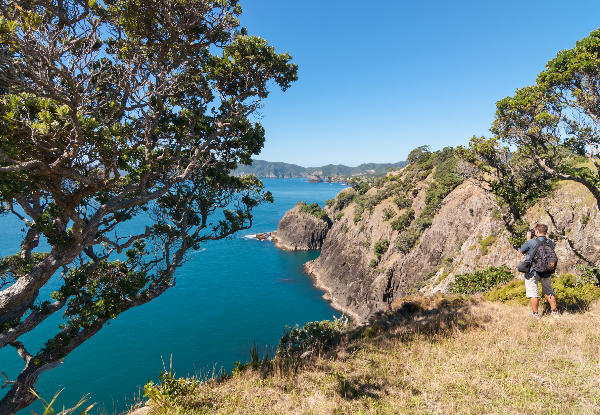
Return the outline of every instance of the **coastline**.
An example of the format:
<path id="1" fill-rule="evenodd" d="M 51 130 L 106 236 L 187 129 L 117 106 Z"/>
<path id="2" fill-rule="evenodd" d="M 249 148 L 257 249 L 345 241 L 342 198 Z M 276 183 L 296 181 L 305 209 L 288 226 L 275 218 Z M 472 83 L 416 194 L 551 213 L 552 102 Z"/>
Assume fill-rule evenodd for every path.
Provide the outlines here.
<path id="1" fill-rule="evenodd" d="M 357 325 L 362 325 L 366 321 L 353 311 L 341 305 L 332 294 L 330 289 L 324 284 L 320 275 L 314 268 L 313 261 L 310 261 L 305 263 L 303 267 L 304 272 L 313 280 L 313 285 L 318 289 L 324 292 L 322 298 L 328 302 L 332 307 L 349 317 L 352 322 Z"/>

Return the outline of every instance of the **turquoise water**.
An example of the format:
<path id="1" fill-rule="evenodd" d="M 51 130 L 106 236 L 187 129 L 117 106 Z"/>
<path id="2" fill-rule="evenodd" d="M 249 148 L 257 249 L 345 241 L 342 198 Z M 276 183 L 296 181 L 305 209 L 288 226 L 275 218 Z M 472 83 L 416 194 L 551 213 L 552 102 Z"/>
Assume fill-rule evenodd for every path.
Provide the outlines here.
<path id="1" fill-rule="evenodd" d="M 86 393 L 91 393 L 91 402 L 98 402 L 98 408 L 109 413 L 126 410 L 136 400 L 145 382 L 156 378 L 164 363 L 168 367 L 171 355 L 174 369 L 178 376 L 191 375 L 205 376 L 225 370 L 230 371 L 235 360 L 248 361 L 250 348 L 255 341 L 261 353 L 273 350 L 286 326 L 301 325 L 309 321 L 327 319 L 339 314 L 321 298 L 322 293 L 313 287 L 311 279 L 302 272 L 302 265 L 318 255 L 316 251 L 292 253 L 280 251 L 269 242 L 262 242 L 243 237 L 251 234 L 274 230 L 283 214 L 299 200 L 323 204 L 325 200 L 334 197 L 344 186 L 340 184 L 307 183 L 302 179 L 265 179 L 264 184 L 275 196 L 275 203 L 257 207 L 252 229 L 243 231 L 229 239 L 204 244 L 177 273 L 177 284 L 156 300 L 125 312 L 67 357 L 64 364 L 41 375 L 38 391 L 47 399 L 64 387 L 60 400 L 67 405 L 73 404 Z M 18 221 L 3 215 L 0 219 L 0 255 L 14 254 L 17 242 L 11 237 L 21 229 Z M 56 317 L 22 339 L 31 352 L 37 350 L 56 330 L 59 321 Z M 4 371 L 11 377 L 16 377 L 23 364 L 13 348 L 5 348 L 0 351 L 0 371 Z M 21 412 L 29 413 L 33 406 Z"/>

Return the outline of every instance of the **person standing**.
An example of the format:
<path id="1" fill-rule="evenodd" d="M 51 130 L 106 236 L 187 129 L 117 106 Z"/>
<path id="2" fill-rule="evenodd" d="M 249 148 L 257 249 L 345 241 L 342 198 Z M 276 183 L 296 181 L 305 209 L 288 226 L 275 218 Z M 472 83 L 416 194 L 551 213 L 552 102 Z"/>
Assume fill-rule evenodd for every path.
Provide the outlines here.
<path id="1" fill-rule="evenodd" d="M 534 226 L 534 236 L 530 230 L 527 234 L 527 240 L 520 248 L 521 252 L 526 255 L 526 260 L 531 261 L 532 264 L 529 272 L 524 273 L 525 281 L 526 295 L 530 300 L 533 317 L 539 319 L 538 309 L 539 303 L 539 296 L 538 281 L 542 286 L 542 294 L 546 295 L 551 308 L 551 313 L 553 317 L 558 317 L 557 303 L 552 286 L 551 278 L 552 272 L 539 272 L 534 269 L 537 260 L 539 261 L 540 254 L 537 254 L 538 248 L 543 245 L 550 246 L 554 253 L 555 243 L 546 237 L 548 229 L 547 225 L 539 223 Z M 534 258 L 534 254 L 536 254 L 536 258 Z"/>

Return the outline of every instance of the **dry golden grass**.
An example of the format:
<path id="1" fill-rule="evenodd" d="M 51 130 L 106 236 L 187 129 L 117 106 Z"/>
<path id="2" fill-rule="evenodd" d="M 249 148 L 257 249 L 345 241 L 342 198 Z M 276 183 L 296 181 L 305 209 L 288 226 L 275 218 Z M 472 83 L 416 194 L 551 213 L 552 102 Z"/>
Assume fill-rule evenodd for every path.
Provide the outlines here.
<path id="1" fill-rule="evenodd" d="M 600 302 L 593 303 L 588 312 L 563 315 L 557 319 L 546 316 L 539 320 L 533 320 L 527 307 L 456 297 L 436 297 L 432 299 L 411 299 L 394 305 L 394 311 L 381 316 L 369 327 L 355 330 L 333 356 L 317 359 L 295 374 L 264 374 L 249 370 L 225 380 L 201 383 L 193 392 L 162 407 L 150 406 L 148 413 L 180 414 L 221 413 L 266 414 L 387 413 L 599 413 L 600 406 Z"/>

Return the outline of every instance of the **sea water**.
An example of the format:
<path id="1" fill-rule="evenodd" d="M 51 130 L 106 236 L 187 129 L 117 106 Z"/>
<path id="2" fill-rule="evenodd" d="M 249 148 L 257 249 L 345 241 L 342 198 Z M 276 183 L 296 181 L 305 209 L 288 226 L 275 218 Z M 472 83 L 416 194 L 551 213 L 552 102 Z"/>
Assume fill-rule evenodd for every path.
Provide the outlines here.
<path id="1" fill-rule="evenodd" d="M 176 273 L 176 285 L 157 299 L 123 313 L 68 356 L 63 364 L 42 374 L 37 390 L 47 400 L 62 389 L 58 405 L 72 406 L 85 394 L 90 394 L 89 403 L 96 402 L 99 410 L 110 414 L 126 410 L 139 399 L 144 384 L 150 380 L 157 381 L 159 372 L 171 365 L 177 376 L 210 377 L 232 369 L 235 361 L 249 361 L 249 349 L 255 344 L 261 354 L 272 353 L 287 326 L 302 325 L 309 321 L 328 319 L 339 314 L 322 299 L 322 292 L 314 288 L 311 279 L 301 271 L 304 263 L 317 257 L 319 251 L 301 252 L 286 252 L 276 249 L 271 242 L 252 239 L 249 235 L 275 230 L 280 217 L 298 201 L 317 202 L 322 206 L 326 200 L 334 197 L 345 186 L 335 183 L 308 183 L 303 179 L 264 179 L 265 187 L 274 194 L 275 203 L 258 206 L 254 211 L 254 223 L 251 229 L 242 231 L 230 238 L 203 244 Z M 14 254 L 18 248 L 18 238 L 22 225 L 10 216 L 0 216 L 0 255 Z M 33 354 L 57 331 L 58 315 L 21 339 Z M 0 350 L 0 370 L 15 378 L 24 364 L 10 346 Z M 42 408 L 36 404 L 20 412 L 24 414 Z M 0 397 L 5 395 L 5 389 L 0 392 Z"/>

